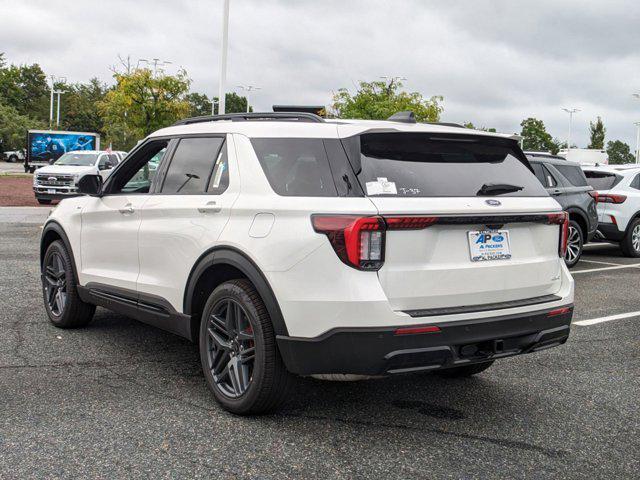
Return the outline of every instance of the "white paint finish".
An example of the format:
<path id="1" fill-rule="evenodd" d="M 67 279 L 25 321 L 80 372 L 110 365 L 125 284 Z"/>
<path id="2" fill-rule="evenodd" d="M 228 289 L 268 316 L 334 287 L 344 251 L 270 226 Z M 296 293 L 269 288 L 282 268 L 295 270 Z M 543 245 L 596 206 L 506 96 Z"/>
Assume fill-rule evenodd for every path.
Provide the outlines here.
<path id="1" fill-rule="evenodd" d="M 240 191 L 240 180 L 233 146 L 224 145 L 228 149 L 229 185 L 226 191 L 219 195 L 204 194 L 176 195 L 152 194 L 141 211 L 142 218 L 139 235 L 139 248 L 140 272 L 137 282 L 137 291 L 161 296 L 166 299 L 179 311 L 183 310 L 184 291 L 190 271 L 197 260 L 203 253 L 218 244 L 218 240 L 229 219 L 232 207 Z"/>
<path id="2" fill-rule="evenodd" d="M 275 219 L 275 215 L 272 213 L 259 213 L 254 216 L 253 221 L 249 230 L 249 236 L 255 238 L 264 238 L 268 236 L 273 226 Z"/>
<path id="3" fill-rule="evenodd" d="M 636 317 L 640 317 L 640 310 L 635 312 L 631 312 L 619 314 L 603 317 L 593 319 L 576 321 L 573 322 L 574 325 L 585 326 L 593 325 L 597 324 L 611 321 L 631 318 Z"/>
<path id="4" fill-rule="evenodd" d="M 138 244 L 138 233 L 141 221 L 141 208 L 149 198 L 149 194 L 123 194 L 100 197 L 80 197 L 84 200 L 80 249 L 81 253 L 80 283 L 97 282 L 128 289 L 135 290 L 139 269 Z"/>

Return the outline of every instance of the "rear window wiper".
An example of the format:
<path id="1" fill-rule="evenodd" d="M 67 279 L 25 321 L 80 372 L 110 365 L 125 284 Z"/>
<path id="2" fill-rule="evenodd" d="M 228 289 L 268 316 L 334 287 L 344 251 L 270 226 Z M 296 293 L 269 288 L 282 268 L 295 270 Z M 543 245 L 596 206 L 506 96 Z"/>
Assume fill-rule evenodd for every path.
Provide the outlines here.
<path id="1" fill-rule="evenodd" d="M 515 192 L 523 190 L 524 187 L 515 185 L 507 184 L 483 184 L 479 191 L 475 194 L 478 196 L 483 196 L 498 195 L 502 194 Z"/>

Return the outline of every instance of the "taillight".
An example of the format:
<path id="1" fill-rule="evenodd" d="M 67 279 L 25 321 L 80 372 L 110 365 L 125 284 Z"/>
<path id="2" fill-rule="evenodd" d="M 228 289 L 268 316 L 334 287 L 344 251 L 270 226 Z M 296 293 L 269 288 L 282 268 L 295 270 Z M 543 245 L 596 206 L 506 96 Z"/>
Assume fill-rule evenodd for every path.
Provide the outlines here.
<path id="1" fill-rule="evenodd" d="M 569 220 L 569 214 L 566 212 L 559 212 L 561 213 L 548 214 L 548 220 L 550 224 L 555 224 L 560 225 L 559 255 L 562 259 L 565 257 L 567 249 L 568 238 Z"/>
<path id="2" fill-rule="evenodd" d="M 588 193 L 591 197 L 595 199 L 596 203 L 598 202 L 599 194 L 597 191 L 593 190 L 589 191 L 588 192 Z"/>
<path id="3" fill-rule="evenodd" d="M 352 215 L 320 215 L 316 214 L 311 217 L 314 230 L 327 236 L 334 250 L 340 259 L 346 264 L 361 270 L 379 270 L 384 262 L 385 230 L 418 230 L 423 229 L 437 222 L 437 217 L 417 216 L 391 216 L 387 217 L 373 216 L 364 217 Z"/>
<path id="4" fill-rule="evenodd" d="M 605 203 L 620 204 L 624 202 L 628 198 L 624 195 L 616 194 L 604 194 L 600 193 L 602 194 L 597 194 L 596 202 L 601 203 Z"/>
<path id="5" fill-rule="evenodd" d="M 363 270 L 377 270 L 382 266 L 384 259 L 384 222 L 382 218 L 377 216 L 365 217 L 346 215 L 327 216 L 323 215 L 312 215 L 312 224 L 316 232 L 326 234 L 334 250 L 340 259 L 348 265 Z"/>

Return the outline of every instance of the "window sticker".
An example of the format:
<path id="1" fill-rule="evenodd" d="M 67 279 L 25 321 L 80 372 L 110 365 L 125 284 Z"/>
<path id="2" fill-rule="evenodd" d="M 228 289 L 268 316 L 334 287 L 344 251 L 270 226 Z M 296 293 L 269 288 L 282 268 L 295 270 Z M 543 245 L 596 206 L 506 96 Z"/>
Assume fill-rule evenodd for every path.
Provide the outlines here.
<path id="1" fill-rule="evenodd" d="M 374 182 L 366 182 L 367 195 L 382 195 L 386 194 L 391 195 L 397 195 L 397 191 L 395 183 L 388 181 L 386 177 L 377 177 L 377 180 Z"/>

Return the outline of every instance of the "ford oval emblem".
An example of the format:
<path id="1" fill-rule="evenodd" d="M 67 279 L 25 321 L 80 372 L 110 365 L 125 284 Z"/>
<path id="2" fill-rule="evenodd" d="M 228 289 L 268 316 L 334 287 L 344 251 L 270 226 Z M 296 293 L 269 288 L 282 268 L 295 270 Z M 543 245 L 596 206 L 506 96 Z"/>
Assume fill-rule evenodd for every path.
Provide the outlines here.
<path id="1" fill-rule="evenodd" d="M 53 181 L 57 181 L 57 177 L 48 177 L 47 180 L 53 182 Z"/>
<path id="2" fill-rule="evenodd" d="M 485 200 L 485 203 L 490 206 L 500 206 L 502 205 L 500 201 L 493 199 L 487 199 L 489 200 Z"/>

